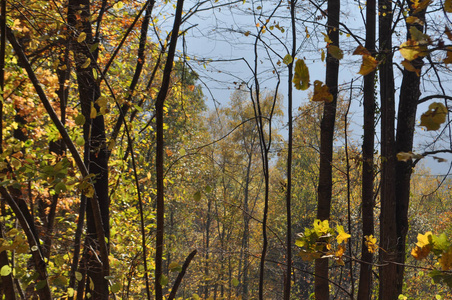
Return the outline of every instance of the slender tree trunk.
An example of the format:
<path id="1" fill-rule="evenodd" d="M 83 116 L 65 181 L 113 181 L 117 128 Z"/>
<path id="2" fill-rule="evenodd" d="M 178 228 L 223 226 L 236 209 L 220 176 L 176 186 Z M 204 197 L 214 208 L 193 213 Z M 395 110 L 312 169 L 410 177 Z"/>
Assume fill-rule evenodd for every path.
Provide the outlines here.
<path id="1" fill-rule="evenodd" d="M 286 268 L 284 278 L 284 300 L 290 300 L 292 274 L 292 220 L 291 216 L 292 188 L 292 165 L 293 143 L 293 118 L 292 114 L 293 106 L 293 88 L 292 84 L 293 74 L 293 61 L 288 66 L 288 145 L 287 162 L 286 175 L 287 179 L 286 198 L 286 217 L 287 221 L 286 230 Z M 296 20 L 296 0 L 290 2 L 291 25 L 292 29 L 292 46 L 291 55 L 294 59 L 296 52 Z"/>
<path id="2" fill-rule="evenodd" d="M 380 238 L 380 249 L 379 254 L 381 266 L 379 272 L 379 299 L 384 300 L 393 299 L 397 299 L 398 295 L 397 290 L 397 266 L 392 263 L 396 261 L 397 240 L 396 221 L 395 176 L 395 146 L 394 129 L 395 115 L 394 86 L 392 42 L 392 27 L 393 13 L 392 9 L 393 3 L 389 0 L 379 0 L 379 28 L 380 58 L 381 62 L 380 67 L 380 86 L 381 108 L 381 189 Z"/>
<path id="3" fill-rule="evenodd" d="M 155 300 L 163 300 L 163 295 L 162 286 L 160 282 L 162 274 L 164 239 L 164 187 L 164 131 L 163 127 L 164 123 L 164 104 L 169 87 L 171 74 L 176 48 L 183 6 L 183 0 L 178 0 L 177 2 L 174 23 L 172 30 L 170 45 L 163 74 L 162 84 L 155 103 L 156 119 L 156 167 L 157 195 L 156 204 L 157 208 L 156 217 L 157 221 L 156 236 L 155 274 Z"/>
<path id="4" fill-rule="evenodd" d="M 362 187 L 362 227 L 363 233 L 362 248 L 359 285 L 358 292 L 358 299 L 371 299 L 372 291 L 372 271 L 373 253 L 368 251 L 368 247 L 365 244 L 364 236 L 374 236 L 374 217 L 373 213 L 374 205 L 374 146 L 375 124 L 375 70 L 364 77 L 364 133 L 362 150 L 363 154 Z M 373 55 L 375 55 L 376 25 L 376 0 L 368 0 L 366 8 L 366 49 Z"/>
<path id="5" fill-rule="evenodd" d="M 413 141 L 418 100 L 421 94 L 420 89 L 420 76 L 415 72 L 411 72 L 404 68 L 399 101 L 396 143 L 396 153 L 401 152 L 410 152 L 413 148 Z M 403 285 L 405 256 L 406 256 L 406 237 L 408 229 L 408 213 L 410 194 L 410 183 L 413 165 L 412 161 L 402 162 L 404 161 L 397 161 L 396 166 L 396 217 L 398 242 L 397 269 L 397 289 L 399 294 L 401 294 Z M 407 39 L 411 39 L 410 28 L 412 25 L 422 33 L 424 30 L 424 26 L 417 23 L 411 24 L 407 24 Z M 410 63 L 420 72 L 424 63 L 422 57 L 418 57 Z M 425 9 L 414 14 L 414 10 L 410 8 L 410 16 L 415 16 L 425 23 Z M 408 7 L 412 8 L 412 1 L 408 1 Z"/>
<path id="6" fill-rule="evenodd" d="M 100 94 L 100 89 L 98 84 L 94 78 L 93 72 L 96 58 L 90 50 L 90 46 L 94 43 L 92 34 L 91 23 L 88 21 L 90 17 L 90 2 L 87 0 L 70 0 L 68 5 L 68 24 L 73 28 L 81 28 L 79 32 L 72 32 L 72 42 L 71 47 L 74 52 L 78 87 L 82 111 L 86 121 L 83 128 L 85 143 L 85 162 L 90 173 L 95 175 L 94 185 L 94 189 L 97 196 L 100 209 L 104 233 L 107 240 L 109 240 L 109 208 L 108 185 L 108 156 L 106 144 L 105 126 L 103 115 L 98 114 L 99 108 L 95 103 Z M 93 213 L 92 205 L 93 199 L 88 199 L 87 220 L 87 234 L 85 244 L 85 249 L 92 249 L 84 252 L 87 266 L 87 278 L 86 292 L 90 292 L 94 299 L 108 299 L 109 292 L 108 287 L 108 282 L 105 276 L 108 276 L 108 270 L 102 266 L 93 250 L 99 249 L 96 230 Z M 83 32 L 86 36 L 85 40 L 81 42 L 76 41 L 79 35 Z M 85 67 L 88 59 L 92 61 Z M 91 281 L 94 285 L 94 289 L 91 289 Z"/>
<path id="7" fill-rule="evenodd" d="M 328 53 L 326 65 L 326 84 L 329 88 L 330 92 L 333 96 L 333 101 L 324 105 L 323 117 L 321 123 L 320 150 L 319 184 L 318 189 L 318 203 L 317 218 L 321 220 L 327 220 L 330 216 L 332 193 L 332 169 L 333 147 L 334 132 L 336 112 L 338 85 L 339 61 Z M 328 262 L 328 258 L 315 260 L 315 296 L 317 300 L 329 300 Z M 340 0 L 328 0 L 328 35 L 333 45 L 339 46 L 339 27 L 340 5 Z"/>

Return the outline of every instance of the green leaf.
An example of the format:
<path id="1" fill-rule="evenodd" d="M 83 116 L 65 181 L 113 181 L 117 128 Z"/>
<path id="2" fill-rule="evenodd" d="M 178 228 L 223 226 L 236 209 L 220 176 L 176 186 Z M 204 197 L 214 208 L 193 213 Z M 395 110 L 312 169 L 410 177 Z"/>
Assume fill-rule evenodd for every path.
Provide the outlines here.
<path id="1" fill-rule="evenodd" d="M 5 265 L 1 268 L 0 272 L 1 276 L 7 276 L 11 274 L 12 269 L 9 265 Z"/>
<path id="2" fill-rule="evenodd" d="M 295 67 L 293 81 L 294 84 L 296 89 L 300 90 L 304 90 L 308 89 L 309 85 L 309 70 L 305 63 L 303 59 L 298 59 L 295 65 Z"/>
<path id="3" fill-rule="evenodd" d="M 179 155 L 181 156 L 185 156 L 186 154 L 186 150 L 183 148 L 182 147 L 179 151 Z"/>
<path id="4" fill-rule="evenodd" d="M 330 55 L 338 60 L 341 60 L 343 57 L 343 51 L 338 47 L 334 45 L 329 45 L 328 50 L 328 52 Z"/>
<path id="5" fill-rule="evenodd" d="M 285 56 L 283 60 L 283 63 L 287 65 L 288 65 L 293 62 L 293 59 L 291 55 L 289 54 L 285 55 Z"/>
<path id="6" fill-rule="evenodd" d="M 75 141 L 78 146 L 83 146 L 85 143 L 85 141 L 83 137 L 81 136 L 80 136 L 76 138 L 76 141 Z"/>
<path id="7" fill-rule="evenodd" d="M 232 280 L 232 284 L 235 288 L 236 287 L 239 285 L 239 280 L 237 278 L 233 278 Z"/>
<path id="8" fill-rule="evenodd" d="M 422 126 L 426 127 L 427 131 L 433 130 L 437 130 L 441 127 L 439 126 L 446 121 L 447 109 L 444 105 L 444 104 L 437 102 L 433 103 L 429 105 L 429 110 L 421 115 L 421 121 L 420 126 Z"/>
<path id="9" fill-rule="evenodd" d="M 68 191 L 67 190 L 67 188 L 64 182 L 59 182 L 55 185 L 54 189 L 56 193 L 56 194 L 60 194 L 60 193 Z"/>
<path id="10" fill-rule="evenodd" d="M 111 291 L 112 293 L 116 293 L 120 291 L 122 288 L 122 284 L 119 282 L 116 283 L 111 286 Z"/>
<path id="11" fill-rule="evenodd" d="M 162 274 L 160 278 L 160 285 L 164 287 L 165 286 L 168 284 L 168 278 L 166 276 Z"/>
<path id="12" fill-rule="evenodd" d="M 38 290 L 39 290 L 43 288 L 47 285 L 47 281 L 45 280 L 41 280 L 37 282 L 35 287 L 37 291 Z"/>
<path id="13" fill-rule="evenodd" d="M 77 125 L 84 125 L 84 124 L 86 120 L 83 114 L 79 114 L 75 119 L 76 126 Z"/>
<path id="14" fill-rule="evenodd" d="M 75 274 L 75 276 L 77 281 L 81 281 L 83 277 L 81 273 L 76 271 Z"/>
<path id="15" fill-rule="evenodd" d="M 208 185 L 205 187 L 205 192 L 208 193 L 210 193 L 212 191 L 212 187 Z"/>
<path id="16" fill-rule="evenodd" d="M 201 193 L 202 192 L 198 191 L 193 195 L 195 201 L 198 202 L 201 200 Z"/>

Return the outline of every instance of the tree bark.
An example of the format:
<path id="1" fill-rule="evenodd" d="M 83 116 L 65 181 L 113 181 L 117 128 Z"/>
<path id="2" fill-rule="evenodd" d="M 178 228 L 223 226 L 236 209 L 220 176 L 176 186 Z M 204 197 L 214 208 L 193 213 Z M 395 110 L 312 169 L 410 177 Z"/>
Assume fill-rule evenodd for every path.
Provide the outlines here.
<path id="1" fill-rule="evenodd" d="M 359 285 L 358 292 L 358 299 L 371 299 L 372 287 L 372 271 L 373 253 L 368 251 L 368 247 L 365 244 L 364 236 L 374 235 L 374 217 L 373 213 L 374 205 L 374 146 L 375 124 L 375 85 L 374 81 L 375 77 L 375 70 L 364 77 L 364 133 L 362 150 L 363 154 L 362 187 L 362 229 L 363 233 L 362 248 Z M 375 55 L 376 25 L 376 0 L 368 0 L 366 8 L 366 49 L 373 55 Z"/>
<path id="2" fill-rule="evenodd" d="M 379 0 L 379 29 L 380 59 L 381 59 L 380 70 L 381 123 L 381 202 L 380 225 L 380 245 L 379 258 L 381 266 L 379 272 L 379 299 L 383 300 L 392 299 L 397 299 L 398 295 L 397 290 L 397 268 L 394 263 L 396 260 L 397 241 L 396 222 L 395 183 L 395 143 L 394 132 L 395 112 L 394 89 L 394 79 L 392 63 L 393 59 L 392 46 L 392 22 L 393 18 L 392 3 L 390 0 Z"/>
<path id="3" fill-rule="evenodd" d="M 396 153 L 401 152 L 409 152 L 413 150 L 413 140 L 415 128 L 417 107 L 418 102 L 421 95 L 420 88 L 420 76 L 415 72 L 411 72 L 404 68 L 399 101 L 396 142 Z M 399 294 L 401 294 L 403 285 L 405 256 L 406 256 L 406 237 L 408 229 L 408 213 L 410 194 L 410 185 L 412 170 L 414 166 L 412 160 L 406 162 L 402 161 L 397 161 L 396 166 L 396 217 L 398 244 L 397 253 L 397 288 Z M 411 25 L 407 23 L 407 39 L 411 39 L 410 27 L 415 26 L 420 32 L 424 32 L 424 26 L 418 23 Z M 422 57 L 418 57 L 410 63 L 420 72 L 424 63 Z M 414 13 L 414 9 L 410 9 L 409 16 L 415 16 L 425 23 L 425 10 Z M 412 8 L 412 1 L 408 1 L 408 7 Z"/>
<path id="4" fill-rule="evenodd" d="M 90 0 L 70 0 L 68 4 L 68 23 L 71 27 L 80 30 L 72 33 L 71 47 L 74 52 L 77 80 L 82 112 L 86 120 L 83 129 L 85 144 L 85 162 L 90 173 L 95 175 L 94 189 L 97 196 L 100 210 L 105 238 L 109 240 L 110 235 L 109 220 L 108 172 L 108 151 L 106 145 L 106 139 L 104 119 L 102 114 L 97 114 L 99 107 L 94 103 L 100 95 L 100 88 L 94 77 L 93 72 L 95 65 L 95 53 L 90 52 L 90 46 L 94 44 L 90 20 Z M 99 245 L 93 213 L 93 199 L 89 198 L 87 204 L 86 216 L 87 222 L 87 233 L 85 244 L 84 259 L 86 260 L 88 281 L 87 281 L 86 292 L 90 292 L 93 299 L 108 299 L 109 293 L 107 275 L 108 271 L 102 265 L 95 252 L 99 249 Z M 82 33 L 86 34 L 86 39 L 79 43 L 76 38 Z M 95 108 L 96 116 L 91 118 L 92 112 Z M 84 66 L 89 58 L 91 61 L 88 66 Z M 91 289 L 91 280 L 94 285 Z"/>
<path id="5" fill-rule="evenodd" d="M 156 236 L 155 274 L 155 300 L 163 300 L 163 293 L 160 281 L 162 274 L 163 257 L 164 237 L 164 163 L 164 131 L 163 127 L 164 123 L 164 104 L 169 87 L 171 74 L 175 53 L 180 25 L 183 6 L 183 0 L 178 0 L 177 2 L 175 16 L 168 53 L 163 75 L 162 84 L 155 103 L 156 119 L 156 167 L 157 195 L 156 204 L 157 208 L 156 217 L 157 221 Z"/>
<path id="6" fill-rule="evenodd" d="M 323 117 L 321 123 L 320 146 L 319 186 L 318 187 L 318 199 L 317 218 L 321 220 L 327 220 L 330 216 L 332 193 L 332 170 L 333 148 L 334 133 L 337 101 L 338 85 L 339 61 L 328 53 L 326 65 L 326 83 L 330 92 L 333 96 L 333 101 L 324 105 Z M 319 300 L 329 300 L 328 262 L 327 258 L 315 259 L 315 297 Z M 331 40 L 332 44 L 339 47 L 339 28 L 340 6 L 340 0 L 328 0 L 328 19 L 327 23 L 329 40 Z"/>

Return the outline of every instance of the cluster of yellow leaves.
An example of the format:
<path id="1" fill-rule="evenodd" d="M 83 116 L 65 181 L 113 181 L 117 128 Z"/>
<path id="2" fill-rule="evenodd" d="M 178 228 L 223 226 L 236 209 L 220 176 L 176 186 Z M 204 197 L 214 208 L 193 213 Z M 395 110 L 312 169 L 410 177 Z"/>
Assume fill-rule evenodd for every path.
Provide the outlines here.
<path id="1" fill-rule="evenodd" d="M 378 245 L 376 244 L 377 240 L 373 235 L 368 235 L 370 236 L 364 236 L 365 240 L 365 244 L 368 248 L 368 252 L 371 253 L 375 253 L 378 249 Z"/>
<path id="2" fill-rule="evenodd" d="M 311 261 L 318 258 L 334 258 L 339 265 L 344 265 L 342 258 L 346 249 L 346 244 L 351 235 L 345 232 L 343 226 L 339 225 L 336 226 L 336 230 L 330 228 L 328 220 L 321 221 L 321 220 L 316 219 L 313 224 L 313 229 L 305 228 L 305 232 L 299 236 L 295 243 L 298 247 L 302 248 L 298 255 L 302 257 L 303 260 L 307 261 Z M 334 248 L 333 241 L 335 239 L 338 245 Z M 335 237 L 333 236 L 337 233 Z"/>
<path id="3" fill-rule="evenodd" d="M 418 234 L 417 239 L 418 241 L 412 251 L 411 254 L 415 259 L 420 260 L 426 258 L 430 252 L 432 248 L 432 232 L 428 231 L 430 232 L 426 232 L 423 236 L 422 234 Z"/>

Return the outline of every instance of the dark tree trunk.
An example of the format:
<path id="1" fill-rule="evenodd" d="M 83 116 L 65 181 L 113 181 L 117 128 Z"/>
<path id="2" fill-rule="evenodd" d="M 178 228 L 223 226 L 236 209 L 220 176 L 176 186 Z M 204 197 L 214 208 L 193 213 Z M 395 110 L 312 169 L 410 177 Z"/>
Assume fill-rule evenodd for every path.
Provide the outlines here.
<path id="1" fill-rule="evenodd" d="M 362 228 L 363 234 L 362 249 L 358 295 L 358 299 L 371 299 L 372 289 L 372 271 L 373 253 L 368 251 L 368 247 L 365 244 L 364 236 L 374 235 L 374 217 L 373 213 L 374 205 L 374 146 L 375 124 L 375 99 L 374 95 L 375 89 L 375 70 L 364 77 L 364 133 L 362 150 L 363 152 L 362 189 Z M 368 0 L 366 8 L 366 49 L 373 55 L 375 55 L 376 25 L 376 0 Z"/>
<path id="2" fill-rule="evenodd" d="M 109 240 L 109 207 L 108 184 L 108 156 L 106 142 L 105 128 L 103 115 L 99 114 L 91 119 L 91 112 L 94 108 L 98 113 L 99 107 L 94 103 L 100 95 L 100 89 L 98 83 L 94 78 L 93 71 L 95 67 L 95 55 L 90 50 L 90 46 L 94 43 L 89 19 L 90 15 L 90 2 L 87 0 L 70 0 L 68 5 L 68 23 L 71 27 L 80 30 L 72 33 L 72 49 L 74 52 L 78 87 L 81 104 L 82 112 L 86 120 L 83 128 L 85 143 L 85 162 L 90 174 L 95 174 L 94 189 L 97 196 L 101 215 L 104 233 L 107 240 Z M 90 292 L 93 299 L 108 299 L 108 281 L 104 278 L 108 272 L 101 264 L 93 251 L 99 250 L 99 245 L 93 213 L 93 199 L 88 199 L 86 214 L 87 218 L 87 234 L 85 244 L 84 258 L 86 261 L 88 280 L 87 278 L 86 292 Z M 79 43 L 76 38 L 82 33 L 86 34 L 86 39 Z M 92 61 L 87 66 L 83 66 L 89 58 Z M 90 280 L 94 285 L 94 289 L 91 289 Z"/>
<path id="3" fill-rule="evenodd" d="M 396 215 L 395 190 L 395 146 L 394 129 L 395 115 L 394 86 L 392 42 L 392 23 L 393 17 L 392 2 L 388 0 L 379 0 L 379 32 L 380 54 L 381 63 L 380 70 L 381 121 L 381 195 L 380 232 L 380 249 L 379 254 L 381 266 L 379 272 L 379 299 L 383 300 L 392 299 L 397 299 L 398 295 L 397 290 L 397 268 L 395 264 L 397 251 Z"/>
<path id="4" fill-rule="evenodd" d="M 413 141 L 418 100 L 421 94 L 420 89 L 420 76 L 415 72 L 411 72 L 404 68 L 399 102 L 396 143 L 396 153 L 401 152 L 410 152 L 413 148 Z M 397 285 L 398 293 L 401 294 L 403 285 L 405 256 L 406 256 L 406 237 L 408 229 L 408 213 L 410 194 L 410 183 L 413 165 L 412 161 L 402 162 L 404 161 L 397 161 L 396 166 L 396 217 L 398 244 L 397 253 L 398 251 L 397 260 Z M 420 72 L 424 63 L 422 58 L 420 57 L 410 62 Z M 411 25 L 407 24 L 407 39 L 412 38 L 409 30 L 411 26 L 415 26 L 420 32 L 424 31 L 423 25 L 416 23 Z M 414 16 L 425 22 L 425 10 L 418 12 L 414 14 L 411 8 L 409 16 Z M 412 1 L 408 1 L 408 7 L 412 7 Z"/>
<path id="5" fill-rule="evenodd" d="M 332 193 L 332 170 L 333 144 L 335 123 L 338 87 L 338 83 L 339 61 L 328 53 L 326 65 L 326 84 L 329 88 L 330 93 L 333 95 L 333 101 L 324 105 L 323 117 L 321 123 L 320 148 L 319 187 L 318 185 L 318 201 L 317 218 L 321 220 L 327 220 L 330 216 Z M 323 259 L 316 259 L 315 264 L 315 297 L 319 300 L 329 300 L 328 262 L 328 258 Z M 328 0 L 328 34 L 333 45 L 339 46 L 339 30 L 340 0 Z"/>
<path id="6" fill-rule="evenodd" d="M 156 177 L 157 193 L 156 206 L 157 210 L 156 215 L 156 243 L 155 266 L 155 300 L 163 300 L 163 295 L 162 286 L 160 282 L 162 273 L 164 238 L 164 180 L 164 131 L 163 127 L 164 123 L 164 104 L 169 88 L 170 80 L 177 42 L 180 25 L 183 6 L 183 0 L 178 0 L 177 2 L 175 16 L 167 58 L 163 74 L 162 84 L 155 103 L 156 121 Z"/>

